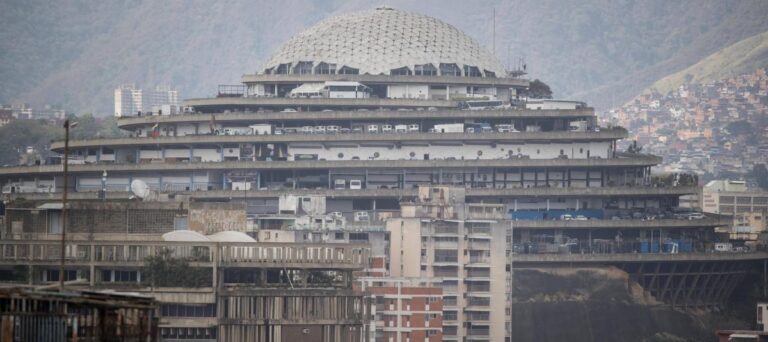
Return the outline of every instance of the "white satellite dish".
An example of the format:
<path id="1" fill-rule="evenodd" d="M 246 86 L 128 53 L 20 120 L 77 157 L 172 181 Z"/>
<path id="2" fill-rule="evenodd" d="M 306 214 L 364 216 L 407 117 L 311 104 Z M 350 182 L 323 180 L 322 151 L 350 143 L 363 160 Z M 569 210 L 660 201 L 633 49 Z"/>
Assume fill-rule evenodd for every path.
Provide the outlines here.
<path id="1" fill-rule="evenodd" d="M 137 197 L 141 199 L 144 199 L 148 197 L 151 193 L 151 191 L 149 187 L 144 181 L 140 180 L 133 180 L 131 183 L 131 190 L 133 194 Z"/>

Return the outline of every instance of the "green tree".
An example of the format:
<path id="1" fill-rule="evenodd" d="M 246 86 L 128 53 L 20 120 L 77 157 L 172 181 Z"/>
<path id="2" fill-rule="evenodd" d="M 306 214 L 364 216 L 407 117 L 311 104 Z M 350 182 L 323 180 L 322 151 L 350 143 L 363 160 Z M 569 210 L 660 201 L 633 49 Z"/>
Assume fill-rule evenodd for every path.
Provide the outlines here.
<path id="1" fill-rule="evenodd" d="M 19 163 L 22 155 L 27 153 L 27 147 L 33 147 L 42 159 L 50 155 L 49 148 L 51 140 L 60 138 L 63 134 L 63 131 L 46 121 L 28 120 L 14 120 L 0 128 L 0 165 L 15 165 Z"/>
<path id="2" fill-rule="evenodd" d="M 755 164 L 752 169 L 751 175 L 756 181 L 759 187 L 768 192 L 768 169 L 765 164 Z"/>
<path id="3" fill-rule="evenodd" d="M 112 137 L 116 137 L 127 136 L 126 132 L 120 129 L 117 124 L 117 118 L 113 116 L 107 116 L 109 117 L 99 118 L 98 121 L 100 129 L 97 134 L 98 136 L 108 138 Z"/>
<path id="4" fill-rule="evenodd" d="M 549 86 L 545 83 L 538 79 L 532 80 L 529 85 L 528 94 L 528 98 L 541 99 L 552 99 L 553 93 Z"/>
<path id="5" fill-rule="evenodd" d="M 725 129 L 730 133 L 734 135 L 747 135 L 752 134 L 752 128 L 753 130 L 752 124 L 745 120 L 740 120 L 742 121 L 737 121 L 731 122 L 727 124 Z"/>
<path id="6" fill-rule="evenodd" d="M 142 272 L 146 277 L 143 279 L 153 287 L 195 287 L 212 286 L 212 277 L 211 270 L 204 268 L 196 268 L 190 266 L 188 260 L 182 258 L 178 258 L 173 255 L 173 250 L 169 249 L 162 249 L 158 255 L 147 257 Z"/>

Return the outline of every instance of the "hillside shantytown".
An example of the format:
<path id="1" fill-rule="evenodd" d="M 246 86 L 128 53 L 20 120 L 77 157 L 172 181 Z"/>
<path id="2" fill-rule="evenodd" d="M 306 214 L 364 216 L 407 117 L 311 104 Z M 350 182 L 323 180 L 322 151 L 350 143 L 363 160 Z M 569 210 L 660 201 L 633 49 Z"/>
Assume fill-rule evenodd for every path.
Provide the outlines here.
<path id="1" fill-rule="evenodd" d="M 651 172 L 663 159 L 637 147 L 617 148 L 618 142 L 629 137 L 628 130 L 614 123 L 601 125 L 592 106 L 580 101 L 533 98 L 524 67 L 509 70 L 485 47 L 450 24 L 425 15 L 383 6 L 328 18 L 286 41 L 257 72 L 244 74 L 239 85 L 217 85 L 214 97 L 186 99 L 174 110 L 122 106 L 116 121 L 124 136 L 54 141 L 50 160 L 0 168 L 4 208 L 0 244 L 0 281 L 18 288 L 61 291 L 42 298 L 59 298 L 72 290 L 87 298 L 114 294 L 107 298 L 129 308 L 109 316 L 62 309 L 62 340 L 99 340 L 95 332 L 108 317 L 123 339 L 163 341 L 531 341 L 583 335 L 583 324 L 595 324 L 590 340 L 631 341 L 660 336 L 715 337 L 694 318 L 718 312 L 746 286 L 764 291 L 768 255 L 759 239 L 730 240 L 731 214 L 705 212 L 682 196 L 702 196 L 696 174 Z M 618 312 L 637 317 L 629 331 L 599 324 Z M 3 314 L 3 325 L 15 333 L 33 325 L 28 320 Z M 750 211 L 765 211 L 764 195 L 750 196 Z M 542 322 L 567 316 L 557 327 L 546 328 Z M 16 289 L 15 296 L 38 297 Z M 66 121 L 67 133 L 76 122 Z"/>

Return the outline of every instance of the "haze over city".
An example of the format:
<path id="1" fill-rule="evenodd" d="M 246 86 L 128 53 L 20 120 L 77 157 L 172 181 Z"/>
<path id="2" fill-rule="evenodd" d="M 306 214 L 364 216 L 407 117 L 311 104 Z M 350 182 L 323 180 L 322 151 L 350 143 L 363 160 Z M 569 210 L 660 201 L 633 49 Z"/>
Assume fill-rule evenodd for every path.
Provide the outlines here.
<path id="1" fill-rule="evenodd" d="M 768 219 L 768 1 L 392 1 L 381 5 L 362 1 L 194 1 L 0 1 L 0 6 L 0 150 L 0 341 L 33 341 L 763 341 L 768 340 Z"/>

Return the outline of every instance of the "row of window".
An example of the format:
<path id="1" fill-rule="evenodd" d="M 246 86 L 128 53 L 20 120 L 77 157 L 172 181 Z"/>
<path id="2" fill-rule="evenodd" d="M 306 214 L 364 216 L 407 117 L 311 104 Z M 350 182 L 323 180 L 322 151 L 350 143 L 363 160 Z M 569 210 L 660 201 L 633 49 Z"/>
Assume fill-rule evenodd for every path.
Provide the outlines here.
<path id="1" fill-rule="evenodd" d="M 210 304 L 189 305 L 181 304 L 162 304 L 160 308 L 161 310 L 161 316 L 166 317 L 216 317 L 216 304 Z"/>
<path id="2" fill-rule="evenodd" d="M 287 63 L 281 64 L 276 67 L 265 70 L 266 74 L 360 74 L 360 70 L 346 66 L 338 68 L 337 64 L 321 62 L 314 66 L 312 61 L 303 61 L 295 64 Z M 475 77 L 483 77 L 483 73 L 477 66 L 463 65 L 463 69 L 454 63 L 439 63 L 439 69 L 440 75 L 447 76 L 460 76 Z M 415 65 L 413 69 L 407 66 L 393 69 L 390 70 L 390 75 L 406 75 L 429 76 L 438 76 L 438 69 L 432 63 L 425 64 Z M 485 77 L 496 77 L 495 73 L 484 69 Z"/>

